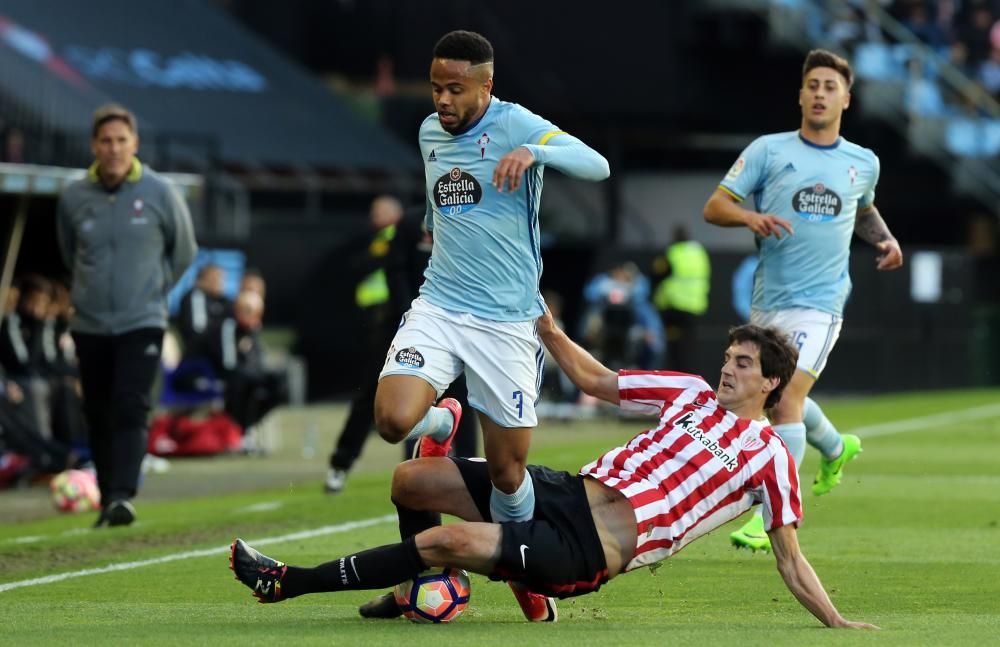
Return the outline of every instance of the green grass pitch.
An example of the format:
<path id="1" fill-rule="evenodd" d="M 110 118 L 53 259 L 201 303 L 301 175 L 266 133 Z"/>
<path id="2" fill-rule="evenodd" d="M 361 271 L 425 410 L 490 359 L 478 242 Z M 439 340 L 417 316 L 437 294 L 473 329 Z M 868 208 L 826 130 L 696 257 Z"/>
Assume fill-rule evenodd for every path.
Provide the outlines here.
<path id="1" fill-rule="evenodd" d="M 842 432 L 862 427 L 864 454 L 848 466 L 843 483 L 830 496 L 815 498 L 808 491 L 818 460 L 811 449 L 803 468 L 805 520 L 799 536 L 803 548 L 844 616 L 881 625 L 881 632 L 826 631 L 785 590 L 770 555 L 736 552 L 727 543 L 735 522 L 692 544 L 654 573 L 645 569 L 614 579 L 599 593 L 560 602 L 560 621 L 554 625 L 528 625 L 505 586 L 473 575 L 471 604 L 463 616 L 449 626 L 414 625 L 405 620 L 375 621 L 360 619 L 355 608 L 373 594 L 362 592 L 308 596 L 275 605 L 259 605 L 228 570 L 225 547 L 236 534 L 251 542 L 321 528 L 319 535 L 278 541 L 262 547 L 263 552 L 293 564 L 310 565 L 398 538 L 388 498 L 389 472 L 399 450 L 371 437 L 365 457 L 341 494 L 331 497 L 320 492 L 325 458 L 344 416 L 343 407 L 313 407 L 280 413 L 280 444 L 268 458 L 246 457 L 174 461 L 169 473 L 148 475 L 138 503 L 139 523 L 128 529 L 88 530 L 94 515 L 57 516 L 42 488 L 0 493 L 0 620 L 4 644 L 326 645 L 521 644 L 570 645 L 1000 645 L 1000 391 L 981 390 L 819 401 Z M 644 421 L 602 419 L 561 424 L 546 422 L 536 432 L 531 461 L 572 470 L 640 430 Z M 8 589 L 12 583 L 89 569 L 102 572 Z M 369 526 L 345 530 L 340 525 L 365 520 Z M 143 564 L 182 553 L 193 555 L 182 559 Z M 916 420 L 910 425 L 885 426 L 899 420 Z M 119 571 L 105 567 L 139 562 Z"/>

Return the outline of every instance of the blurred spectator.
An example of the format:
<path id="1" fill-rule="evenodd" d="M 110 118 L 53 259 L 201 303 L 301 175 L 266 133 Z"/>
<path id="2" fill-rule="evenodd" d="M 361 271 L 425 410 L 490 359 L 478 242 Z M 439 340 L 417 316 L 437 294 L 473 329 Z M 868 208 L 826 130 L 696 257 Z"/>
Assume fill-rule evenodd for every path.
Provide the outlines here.
<path id="1" fill-rule="evenodd" d="M 37 473 L 51 474 L 60 472 L 68 468 L 79 466 L 79 460 L 70 448 L 50 438 L 46 438 L 35 425 L 35 415 L 30 399 L 17 382 L 6 377 L 0 367 L 0 456 L 12 451 L 18 458 L 14 458 L 15 479 L 20 480 L 27 479 Z M 4 462 L 9 464 L 13 457 L 8 456 Z M 10 474 L 2 480 L 10 480 Z"/>
<path id="2" fill-rule="evenodd" d="M 926 44 L 937 51 L 943 49 L 947 43 L 946 35 L 937 21 L 932 19 L 924 0 L 911 0 L 906 3 L 905 13 L 901 21 L 904 26 L 908 29 L 918 38 Z"/>
<path id="3" fill-rule="evenodd" d="M 225 412 L 236 421 L 246 434 L 274 408 L 287 401 L 288 393 L 287 378 L 284 371 L 268 368 L 265 359 L 265 351 L 259 336 L 265 303 L 257 293 L 246 291 L 237 296 L 231 315 L 193 339 L 191 344 L 185 348 L 183 363 L 191 365 L 204 358 L 213 372 L 212 376 L 186 374 L 187 380 L 214 378 L 224 380 Z M 188 387 L 194 390 L 195 382 L 176 384 L 178 389 Z"/>
<path id="4" fill-rule="evenodd" d="M 240 287 L 238 291 L 241 292 L 247 291 L 257 293 L 262 299 L 266 300 L 266 283 L 260 270 L 253 268 L 246 268 L 241 279 Z"/>
<path id="5" fill-rule="evenodd" d="M 103 507 L 95 526 L 131 524 L 137 515 L 131 501 L 138 492 L 141 461 L 145 455 L 152 386 L 159 367 L 167 313 L 167 293 L 191 263 L 197 250 L 191 218 L 186 203 L 169 181 L 142 164 L 136 157 L 139 140 L 135 115 L 121 106 L 112 104 L 99 107 L 92 120 L 91 149 L 96 159 L 83 179 L 73 182 L 62 192 L 57 211 L 57 233 L 64 262 L 72 274 L 72 297 L 74 312 L 70 327 L 76 347 L 92 453 Z"/>
<path id="6" fill-rule="evenodd" d="M 395 95 L 397 89 L 394 70 L 394 60 L 390 55 L 383 53 L 378 58 L 376 64 L 376 73 L 373 85 L 373 90 L 378 97 L 385 98 Z"/>
<path id="7" fill-rule="evenodd" d="M 664 338 L 662 325 L 650 301 L 650 283 L 633 262 L 624 262 L 603 273 L 596 274 L 584 288 L 584 298 L 587 304 L 587 309 L 582 320 L 583 331 L 580 337 L 588 348 L 604 363 L 615 368 L 636 367 L 648 369 L 661 364 L 664 351 Z"/>
<path id="8" fill-rule="evenodd" d="M 20 378 L 26 378 L 40 374 L 44 362 L 43 341 L 43 330 L 47 313 L 51 299 L 51 286 L 47 279 L 33 274 L 19 278 L 16 289 L 10 292 L 4 319 L 0 327 L 0 364 L 9 376 Z"/>
<path id="9" fill-rule="evenodd" d="M 694 372 L 687 346 L 694 342 L 694 332 L 699 320 L 708 307 L 711 267 L 708 254 L 700 243 L 691 239 L 686 227 L 679 225 L 673 231 L 673 241 L 661 256 L 654 260 L 654 277 L 665 276 L 656 289 L 653 300 L 660 313 L 667 340 L 667 365 L 674 370 L 685 372 Z"/>
<path id="10" fill-rule="evenodd" d="M 968 5 L 968 11 L 964 11 L 965 15 L 964 21 L 957 29 L 958 40 L 962 43 L 966 51 L 966 70 L 970 76 L 974 76 L 980 64 L 989 58 L 991 47 L 991 31 L 996 20 L 988 3 L 984 0 L 973 0 Z"/>
<path id="11" fill-rule="evenodd" d="M 194 286 L 181 300 L 176 323 L 181 336 L 181 341 L 185 346 L 191 343 L 193 338 L 203 333 L 229 316 L 232 310 L 232 303 L 224 296 L 224 271 L 219 265 L 207 264 L 199 269 Z"/>
<path id="12" fill-rule="evenodd" d="M 989 58 L 980 65 L 977 78 L 982 85 L 995 99 L 1000 100 L 1000 48 L 995 47 L 991 50 Z"/>
<path id="13" fill-rule="evenodd" d="M 44 327 L 51 300 L 51 283 L 42 276 L 31 274 L 19 279 L 19 296 L 15 310 L 7 315 L 0 329 L 0 362 L 9 378 L 16 381 L 25 394 L 25 400 L 31 413 L 31 426 L 45 439 L 52 438 L 50 388 L 45 372 Z"/>
<path id="14" fill-rule="evenodd" d="M 52 296 L 43 331 L 44 372 L 50 388 L 51 425 L 54 438 L 81 455 L 89 456 L 87 431 L 82 408 L 82 395 L 76 363 L 75 348 L 69 329 L 69 322 L 72 316 L 72 307 L 68 285 L 61 281 L 52 281 Z"/>
<path id="15" fill-rule="evenodd" d="M 26 145 L 24 133 L 18 127 L 11 127 L 6 129 L 3 135 L 2 157 L 1 161 L 8 163 L 14 163 L 21 164 L 29 162 L 26 156 Z"/>
<path id="16" fill-rule="evenodd" d="M 14 452 L 22 458 L 12 461 L 18 478 L 27 478 L 36 473 L 55 473 L 74 465 L 77 459 L 67 446 L 52 438 L 48 406 L 49 392 L 40 375 L 43 358 L 43 334 L 44 320 L 50 299 L 48 282 L 40 276 L 30 275 L 19 279 L 9 292 L 0 329 L 0 452 Z M 10 467 L 11 461 L 9 456 L 6 462 Z"/>

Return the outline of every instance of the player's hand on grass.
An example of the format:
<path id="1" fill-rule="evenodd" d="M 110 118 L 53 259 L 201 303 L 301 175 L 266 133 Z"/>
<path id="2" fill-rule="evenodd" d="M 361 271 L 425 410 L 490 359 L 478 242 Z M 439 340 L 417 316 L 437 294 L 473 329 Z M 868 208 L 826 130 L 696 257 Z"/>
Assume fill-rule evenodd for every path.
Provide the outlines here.
<path id="1" fill-rule="evenodd" d="M 903 264 L 903 254 L 899 245 L 895 239 L 890 239 L 875 244 L 876 249 L 880 252 L 876 259 L 878 263 L 877 270 L 890 270 L 900 268 Z"/>
<path id="2" fill-rule="evenodd" d="M 835 628 L 855 629 L 874 630 L 879 630 L 880 627 L 869 623 L 845 620 L 843 620 L 841 624 L 835 625 Z"/>
<path id="3" fill-rule="evenodd" d="M 762 237 L 766 237 L 773 235 L 780 240 L 784 235 L 781 230 L 784 229 L 789 236 L 795 233 L 790 222 L 773 214 L 762 214 L 751 211 L 746 226 L 756 234 Z"/>
<path id="4" fill-rule="evenodd" d="M 505 183 L 509 182 L 509 191 L 514 192 L 519 189 L 524 173 L 535 161 L 533 154 L 527 148 L 518 147 L 500 159 L 494 172 L 492 183 L 499 192 L 504 192 Z"/>

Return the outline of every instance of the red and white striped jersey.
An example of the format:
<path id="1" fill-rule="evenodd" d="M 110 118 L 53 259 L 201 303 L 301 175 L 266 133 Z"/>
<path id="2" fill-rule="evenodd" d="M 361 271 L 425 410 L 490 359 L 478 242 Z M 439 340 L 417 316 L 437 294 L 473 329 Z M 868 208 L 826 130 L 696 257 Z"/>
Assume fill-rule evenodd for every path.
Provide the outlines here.
<path id="1" fill-rule="evenodd" d="M 633 506 L 637 525 L 636 554 L 626 567 L 626 571 L 665 560 L 689 543 L 761 503 L 767 530 L 798 523 L 802 517 L 798 479 L 793 461 L 785 445 L 766 420 L 743 419 L 719 405 L 714 391 L 700 376 L 662 371 L 619 371 L 620 406 L 627 411 L 659 416 L 659 425 L 634 437 L 626 446 L 614 448 L 580 470 L 580 474 L 590 476 L 622 492 Z"/>

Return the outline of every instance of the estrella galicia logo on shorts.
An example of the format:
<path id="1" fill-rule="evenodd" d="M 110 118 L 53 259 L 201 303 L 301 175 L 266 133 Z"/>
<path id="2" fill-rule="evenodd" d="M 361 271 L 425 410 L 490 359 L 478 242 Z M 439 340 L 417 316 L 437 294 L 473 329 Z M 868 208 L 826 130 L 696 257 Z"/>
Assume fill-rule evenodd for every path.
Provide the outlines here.
<path id="1" fill-rule="evenodd" d="M 440 177 L 434 184 L 434 201 L 444 215 L 457 215 L 471 210 L 477 206 L 481 200 L 483 194 L 482 189 L 475 177 L 455 166 L 448 174 Z"/>
<path id="2" fill-rule="evenodd" d="M 399 350 L 395 357 L 395 361 L 400 365 L 406 368 L 421 368 L 425 365 L 425 360 L 422 354 L 414 347 Z"/>
<path id="3" fill-rule="evenodd" d="M 801 218 L 814 222 L 823 222 L 831 220 L 840 214 L 843 203 L 841 197 L 820 182 L 812 186 L 801 189 L 795 193 L 792 199 L 792 207 Z"/>

